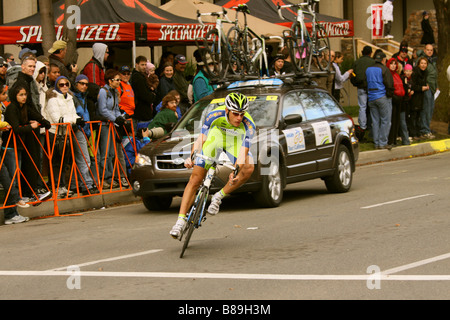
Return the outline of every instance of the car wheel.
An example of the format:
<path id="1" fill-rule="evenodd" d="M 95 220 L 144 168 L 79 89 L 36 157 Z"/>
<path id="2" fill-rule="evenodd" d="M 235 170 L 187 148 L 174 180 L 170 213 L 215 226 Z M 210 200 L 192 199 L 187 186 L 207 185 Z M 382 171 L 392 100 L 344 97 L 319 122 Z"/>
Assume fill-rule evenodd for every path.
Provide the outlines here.
<path id="1" fill-rule="evenodd" d="M 339 145 L 338 152 L 336 160 L 335 171 L 333 175 L 324 179 L 328 191 L 334 193 L 341 193 L 346 192 L 350 189 L 352 182 L 353 175 L 352 166 L 352 159 L 349 151 L 347 147 L 343 145 Z"/>
<path id="2" fill-rule="evenodd" d="M 158 211 L 165 210 L 169 209 L 172 203 L 172 196 L 145 196 L 147 197 L 142 197 L 143 202 L 145 207 L 150 211 Z"/>
<path id="3" fill-rule="evenodd" d="M 266 175 L 262 175 L 262 182 L 261 189 L 257 192 L 254 193 L 255 201 L 262 207 L 276 207 L 280 205 L 282 201 L 283 195 L 283 190 L 284 186 L 282 173 L 280 171 L 280 165 L 275 162 L 271 162 Z"/>

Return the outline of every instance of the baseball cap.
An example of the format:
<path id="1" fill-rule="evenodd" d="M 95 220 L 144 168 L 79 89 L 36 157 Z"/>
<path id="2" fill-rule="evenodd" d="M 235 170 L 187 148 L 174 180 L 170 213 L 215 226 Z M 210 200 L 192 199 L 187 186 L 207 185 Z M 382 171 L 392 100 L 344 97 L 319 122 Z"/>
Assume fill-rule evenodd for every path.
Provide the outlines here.
<path id="1" fill-rule="evenodd" d="M 125 65 L 121 67 L 120 70 L 121 73 L 125 72 L 129 72 L 131 71 L 129 67 L 130 66 Z"/>
<path id="2" fill-rule="evenodd" d="M 385 53 L 381 52 L 380 52 L 376 53 L 376 54 L 374 58 L 374 60 L 380 62 L 385 58 L 386 58 L 386 57 Z"/>
<path id="3" fill-rule="evenodd" d="M 175 60 L 176 63 L 183 64 L 187 64 L 187 61 L 185 56 L 181 54 L 177 54 L 179 55 L 176 55 L 174 60 Z"/>
<path id="4" fill-rule="evenodd" d="M 23 55 L 28 52 L 29 52 L 35 55 L 37 52 L 36 50 L 32 50 L 28 48 L 23 48 L 19 53 L 18 57 L 20 58 L 18 59 L 22 59 Z"/>
<path id="5" fill-rule="evenodd" d="M 53 43 L 52 48 L 51 48 L 47 51 L 52 54 L 56 51 L 59 50 L 63 49 L 67 47 L 67 42 L 62 40 L 58 40 Z"/>

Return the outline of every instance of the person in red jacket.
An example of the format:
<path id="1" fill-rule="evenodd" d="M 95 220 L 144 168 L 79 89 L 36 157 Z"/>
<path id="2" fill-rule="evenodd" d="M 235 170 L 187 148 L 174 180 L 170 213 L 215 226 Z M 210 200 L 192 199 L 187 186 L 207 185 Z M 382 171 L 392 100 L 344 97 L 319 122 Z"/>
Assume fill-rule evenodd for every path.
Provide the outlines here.
<path id="1" fill-rule="evenodd" d="M 401 80 L 400 73 L 399 64 L 396 58 L 392 58 L 388 61 L 387 65 L 393 77 L 394 83 L 394 93 L 392 99 L 392 108 L 391 125 L 389 134 L 388 139 L 388 144 L 394 146 L 396 145 L 396 142 L 400 125 L 400 115 L 403 99 L 405 95 L 405 92 L 402 79 Z"/>
<path id="2" fill-rule="evenodd" d="M 109 51 L 107 45 L 102 43 L 95 43 L 92 48 L 93 50 L 93 56 L 91 60 L 86 64 L 81 73 L 87 76 L 90 83 L 94 83 L 101 87 L 103 87 L 106 83 L 104 78 L 105 74 L 105 69 L 104 62 L 108 59 Z"/>

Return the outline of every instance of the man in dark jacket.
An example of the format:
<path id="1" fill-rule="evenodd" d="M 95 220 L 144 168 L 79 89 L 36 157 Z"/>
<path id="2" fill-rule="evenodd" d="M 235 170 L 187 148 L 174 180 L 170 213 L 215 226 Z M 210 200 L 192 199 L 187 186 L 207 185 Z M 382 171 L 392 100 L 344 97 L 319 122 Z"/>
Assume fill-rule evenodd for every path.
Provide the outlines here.
<path id="1" fill-rule="evenodd" d="M 367 68 L 366 72 L 368 95 L 368 104 L 372 121 L 372 130 L 375 147 L 377 149 L 386 149 L 390 150 L 392 146 L 388 145 L 388 137 L 391 125 L 392 103 L 392 98 L 394 90 L 393 78 L 391 73 L 385 65 L 386 60 L 386 56 L 383 52 L 379 52 L 374 56 L 375 64 L 371 67 Z"/>
<path id="2" fill-rule="evenodd" d="M 136 59 L 135 69 L 133 71 L 131 76 L 130 83 L 134 92 L 135 102 L 135 109 L 133 117 L 133 124 L 136 124 L 136 122 L 149 122 L 153 117 L 153 107 L 152 105 L 155 99 L 156 95 L 155 88 L 153 88 L 148 85 L 147 78 L 145 71 L 146 66 L 147 62 L 147 58 L 143 56 L 138 56 Z"/>
<path id="3" fill-rule="evenodd" d="M 75 83 L 75 79 L 77 75 L 78 70 L 78 66 L 75 64 L 70 64 L 66 66 L 64 61 L 67 51 L 67 42 L 60 40 L 56 40 L 48 51 L 51 55 L 49 57 L 49 64 L 55 64 L 59 67 L 61 76 L 64 76 L 70 80 L 73 85 Z"/>
<path id="4" fill-rule="evenodd" d="M 350 80 L 353 85 L 357 88 L 358 103 L 359 107 L 359 112 L 358 121 L 360 129 L 357 136 L 360 141 L 362 141 L 364 137 L 365 132 L 368 128 L 368 116 L 369 114 L 367 106 L 368 101 L 367 92 L 366 70 L 375 64 L 375 61 L 371 58 L 372 50 L 371 46 L 365 46 L 362 51 L 362 55 L 359 59 L 355 61 L 352 68 L 354 72 L 354 76 Z"/>

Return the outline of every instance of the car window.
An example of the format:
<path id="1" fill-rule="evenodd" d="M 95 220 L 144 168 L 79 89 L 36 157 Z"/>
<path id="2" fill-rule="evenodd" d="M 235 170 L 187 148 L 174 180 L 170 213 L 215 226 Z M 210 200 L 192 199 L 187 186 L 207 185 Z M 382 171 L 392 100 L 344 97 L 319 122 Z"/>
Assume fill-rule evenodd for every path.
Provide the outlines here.
<path id="1" fill-rule="evenodd" d="M 318 97 L 321 105 L 326 116 L 330 116 L 343 113 L 338 104 L 331 97 L 331 96 L 324 92 L 315 92 L 315 93 Z"/>
<path id="2" fill-rule="evenodd" d="M 303 120 L 304 118 L 305 120 L 305 114 L 301 103 L 299 94 L 296 92 L 291 92 L 293 93 L 286 94 L 283 100 L 283 105 L 282 116 L 283 118 L 289 115 L 301 115 Z"/>
<path id="3" fill-rule="evenodd" d="M 325 117 L 325 114 L 321 106 L 321 102 L 320 98 L 317 94 L 317 92 L 311 91 L 302 91 L 300 92 L 299 93 L 299 98 L 304 109 L 306 117 L 306 120 L 313 120 Z"/>

